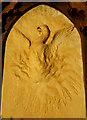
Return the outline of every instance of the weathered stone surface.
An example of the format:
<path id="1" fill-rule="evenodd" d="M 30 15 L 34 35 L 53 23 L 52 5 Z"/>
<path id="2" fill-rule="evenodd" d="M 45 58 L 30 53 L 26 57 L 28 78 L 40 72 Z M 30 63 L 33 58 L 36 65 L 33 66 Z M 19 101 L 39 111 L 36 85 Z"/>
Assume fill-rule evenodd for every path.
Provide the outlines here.
<path id="1" fill-rule="evenodd" d="M 16 22 L 11 31 L 7 39 L 5 52 L 4 69 L 3 79 L 2 100 L 2 117 L 5 118 L 9 117 L 18 118 L 30 118 L 28 117 L 37 118 L 79 118 L 85 118 L 85 94 L 84 89 L 83 68 L 82 55 L 81 44 L 81 40 L 78 32 L 71 21 L 67 18 L 61 13 L 57 10 L 48 6 L 44 5 L 39 5 L 26 13 Z"/>

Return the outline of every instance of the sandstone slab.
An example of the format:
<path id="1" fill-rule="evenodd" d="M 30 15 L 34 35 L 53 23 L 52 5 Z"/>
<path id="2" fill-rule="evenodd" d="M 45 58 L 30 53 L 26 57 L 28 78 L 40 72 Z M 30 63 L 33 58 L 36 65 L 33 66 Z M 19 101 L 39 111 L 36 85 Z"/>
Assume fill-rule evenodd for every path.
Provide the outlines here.
<path id="1" fill-rule="evenodd" d="M 85 95 L 84 86 L 83 67 L 82 54 L 81 43 L 81 39 L 79 34 L 76 28 L 73 24 L 67 17 L 57 10 L 49 6 L 45 5 L 40 5 L 25 13 L 15 24 L 11 30 L 8 36 L 6 44 L 5 53 L 4 64 L 3 75 L 2 98 L 2 106 L 1 113 L 3 118 L 85 118 Z"/>

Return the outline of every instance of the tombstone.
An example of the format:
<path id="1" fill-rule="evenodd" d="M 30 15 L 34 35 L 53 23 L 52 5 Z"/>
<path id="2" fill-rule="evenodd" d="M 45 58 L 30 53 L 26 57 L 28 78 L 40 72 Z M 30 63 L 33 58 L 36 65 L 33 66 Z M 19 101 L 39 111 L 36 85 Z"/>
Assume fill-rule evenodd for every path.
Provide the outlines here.
<path id="1" fill-rule="evenodd" d="M 5 52 L 4 63 L 3 74 L 2 95 L 1 110 L 2 118 L 85 118 L 85 112 L 86 114 L 85 105 L 85 97 L 84 80 L 83 65 L 82 54 L 81 39 L 79 34 L 76 28 L 72 22 L 63 14 L 59 11 L 49 6 L 42 4 L 44 5 L 39 5 L 33 8 L 20 17 L 16 23 L 13 26 L 8 36 L 6 41 Z"/>

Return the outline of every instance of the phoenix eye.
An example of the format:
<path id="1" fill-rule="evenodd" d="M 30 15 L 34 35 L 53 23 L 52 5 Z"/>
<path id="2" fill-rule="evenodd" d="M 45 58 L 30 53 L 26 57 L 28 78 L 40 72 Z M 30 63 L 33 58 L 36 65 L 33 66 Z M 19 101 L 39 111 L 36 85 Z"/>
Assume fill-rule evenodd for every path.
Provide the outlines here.
<path id="1" fill-rule="evenodd" d="M 37 30 L 40 32 L 42 32 L 42 29 L 39 27 L 37 27 Z"/>

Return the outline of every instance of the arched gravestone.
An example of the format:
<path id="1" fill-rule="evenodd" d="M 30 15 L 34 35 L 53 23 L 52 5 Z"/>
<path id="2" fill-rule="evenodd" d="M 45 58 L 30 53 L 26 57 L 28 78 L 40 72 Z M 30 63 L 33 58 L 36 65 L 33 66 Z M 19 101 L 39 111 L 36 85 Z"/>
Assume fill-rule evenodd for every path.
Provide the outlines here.
<path id="1" fill-rule="evenodd" d="M 81 39 L 79 34 L 77 30 L 71 21 L 67 17 L 57 10 L 49 6 L 45 5 L 40 5 L 33 8 L 27 12 L 15 23 L 10 32 L 7 38 L 6 46 L 5 50 L 4 67 L 3 75 L 2 98 L 2 118 L 81 118 L 85 118 L 85 93 L 84 89 L 83 68 L 82 54 L 81 43 Z"/>

